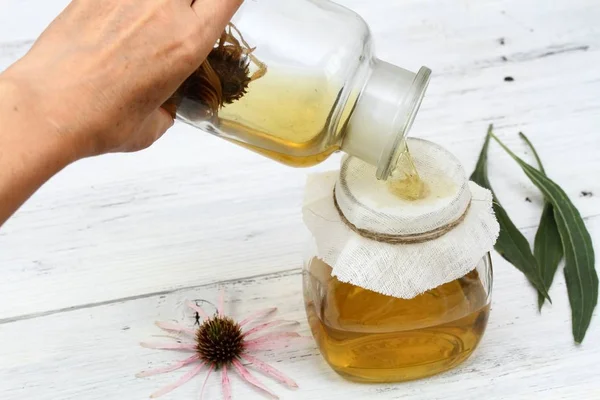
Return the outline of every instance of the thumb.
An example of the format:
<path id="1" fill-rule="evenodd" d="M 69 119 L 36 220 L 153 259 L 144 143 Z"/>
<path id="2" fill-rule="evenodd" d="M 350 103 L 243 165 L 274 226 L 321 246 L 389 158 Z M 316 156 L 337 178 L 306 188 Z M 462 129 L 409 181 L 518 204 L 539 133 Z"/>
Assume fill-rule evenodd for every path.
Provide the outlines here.
<path id="1" fill-rule="evenodd" d="M 140 129 L 143 133 L 143 136 L 149 141 L 148 145 L 152 144 L 155 141 L 161 137 L 168 129 L 172 127 L 174 123 L 174 119 L 169 113 L 169 112 L 162 108 L 159 108 L 149 115 L 143 123 Z"/>
<path id="2" fill-rule="evenodd" d="M 169 129 L 174 125 L 174 117 L 166 110 L 160 107 L 151 114 L 149 118 L 151 122 L 150 123 L 154 125 L 155 133 L 156 133 L 155 140 L 159 138 Z"/>
<path id="3" fill-rule="evenodd" d="M 149 147 L 165 133 L 174 123 L 174 119 L 166 110 L 159 108 L 150 114 L 143 122 L 132 139 L 125 143 L 121 151 L 132 152 L 138 151 Z"/>

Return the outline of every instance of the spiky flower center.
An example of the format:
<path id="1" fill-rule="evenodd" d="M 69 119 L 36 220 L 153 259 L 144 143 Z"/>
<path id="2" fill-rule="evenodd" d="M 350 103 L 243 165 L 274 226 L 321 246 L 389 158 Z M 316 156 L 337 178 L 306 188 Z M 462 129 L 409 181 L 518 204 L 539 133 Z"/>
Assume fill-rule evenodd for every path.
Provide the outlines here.
<path id="1" fill-rule="evenodd" d="M 233 46 L 224 46 L 213 49 L 207 58 L 220 80 L 222 93 L 222 104 L 230 104 L 244 96 L 251 81 L 249 67 L 250 60 L 245 56 L 241 50 Z"/>
<path id="2" fill-rule="evenodd" d="M 214 316 L 203 323 L 198 330 L 196 336 L 196 340 L 197 344 L 196 349 L 199 355 L 202 360 L 218 369 L 223 365 L 228 365 L 241 355 L 244 349 L 244 344 L 242 330 L 238 323 L 229 317 L 219 316 Z"/>

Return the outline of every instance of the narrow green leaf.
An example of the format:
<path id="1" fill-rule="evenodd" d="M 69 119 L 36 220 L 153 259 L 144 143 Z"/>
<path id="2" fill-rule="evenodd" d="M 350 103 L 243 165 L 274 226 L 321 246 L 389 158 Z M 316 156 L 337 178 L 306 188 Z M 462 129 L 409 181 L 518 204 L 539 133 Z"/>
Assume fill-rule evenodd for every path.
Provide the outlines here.
<path id="1" fill-rule="evenodd" d="M 534 244 L 534 255 L 538 263 L 538 266 L 545 285 L 548 289 L 551 287 L 555 274 L 563 257 L 563 247 L 555 217 L 553 205 L 545 199 L 542 213 L 538 229 L 536 233 Z M 545 175 L 546 174 L 540 158 L 536 150 L 531 142 L 523 133 L 519 133 L 520 137 L 525 141 L 532 151 L 537 162 L 539 171 Z M 540 311 L 544 303 L 544 297 L 542 293 L 538 293 L 538 304 Z"/>
<path id="2" fill-rule="evenodd" d="M 537 261 L 545 285 L 548 289 L 550 288 L 559 265 L 563 257 L 563 246 L 555 216 L 553 206 L 549 203 L 544 205 L 539 225 L 534 242 L 534 255 Z M 545 301 L 543 294 L 539 292 L 538 297 L 538 306 L 540 311 Z"/>
<path id="3" fill-rule="evenodd" d="M 533 183 L 540 189 L 547 200 L 554 208 L 554 213 L 562 242 L 565 260 L 565 275 L 572 312 L 572 328 L 575 341 L 581 343 L 589 326 L 598 298 L 598 276 L 595 269 L 595 256 L 591 237 L 579 212 L 562 189 L 554 182 L 548 178 L 541 172 L 526 163 L 513 153 L 492 133 L 491 135 L 520 166 Z"/>
<path id="4" fill-rule="evenodd" d="M 534 287 L 547 299 L 551 301 L 548 294 L 529 243 L 519 230 L 511 220 L 494 193 L 489 181 L 487 171 L 487 156 L 489 144 L 492 133 L 493 126 L 490 124 L 486 138 L 474 171 L 470 178 L 475 183 L 492 191 L 494 199 L 493 207 L 495 214 L 500 226 L 500 233 L 497 241 L 495 245 L 495 249 L 498 253 L 526 276 Z"/>

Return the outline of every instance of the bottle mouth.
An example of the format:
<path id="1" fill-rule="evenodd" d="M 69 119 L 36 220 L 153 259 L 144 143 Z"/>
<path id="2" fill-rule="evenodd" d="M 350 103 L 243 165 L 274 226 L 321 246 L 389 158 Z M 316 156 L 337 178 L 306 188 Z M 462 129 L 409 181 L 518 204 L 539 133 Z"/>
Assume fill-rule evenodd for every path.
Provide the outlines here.
<path id="1" fill-rule="evenodd" d="M 423 66 L 415 76 L 411 85 L 404 98 L 403 102 L 399 105 L 398 112 L 394 118 L 393 124 L 395 135 L 391 135 L 390 139 L 382 151 L 377 164 L 376 178 L 380 180 L 387 180 L 392 173 L 406 147 L 405 140 L 413 124 L 423 99 L 430 80 L 432 70 Z"/>

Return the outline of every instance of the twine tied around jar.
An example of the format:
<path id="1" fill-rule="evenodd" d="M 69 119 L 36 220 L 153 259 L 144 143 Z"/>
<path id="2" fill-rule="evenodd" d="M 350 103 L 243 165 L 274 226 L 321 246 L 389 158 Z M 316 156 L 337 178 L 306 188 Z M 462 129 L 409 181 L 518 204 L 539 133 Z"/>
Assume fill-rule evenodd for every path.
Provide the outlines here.
<path id="1" fill-rule="evenodd" d="M 336 196 L 336 191 L 334 187 L 333 192 L 333 199 L 334 205 L 343 223 L 354 232 L 367 239 L 389 244 L 415 244 L 422 243 L 439 238 L 447 233 L 464 221 L 471 205 L 471 201 L 470 200 L 465 210 L 456 220 L 432 230 L 420 233 L 400 235 L 396 235 L 381 233 L 359 228 L 348 220 L 339 206 Z"/>

